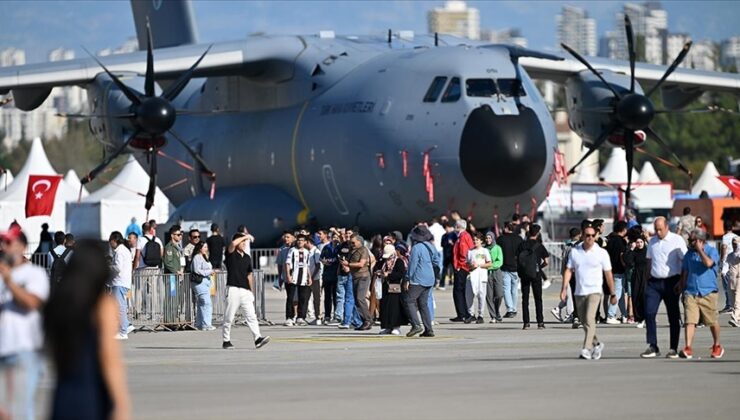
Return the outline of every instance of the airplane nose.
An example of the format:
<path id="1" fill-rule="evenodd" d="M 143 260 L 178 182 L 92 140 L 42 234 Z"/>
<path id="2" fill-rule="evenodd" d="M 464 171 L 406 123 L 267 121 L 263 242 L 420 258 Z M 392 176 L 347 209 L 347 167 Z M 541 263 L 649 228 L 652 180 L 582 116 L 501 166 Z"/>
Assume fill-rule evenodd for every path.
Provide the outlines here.
<path id="1" fill-rule="evenodd" d="M 460 146 L 460 166 L 465 179 L 477 190 L 490 196 L 503 197 L 523 194 L 535 185 L 544 172 L 547 158 L 546 139 L 540 122 L 534 111 L 528 108 L 523 108 L 518 115 L 497 115 L 486 105 L 474 110 L 470 115 L 463 130 Z"/>

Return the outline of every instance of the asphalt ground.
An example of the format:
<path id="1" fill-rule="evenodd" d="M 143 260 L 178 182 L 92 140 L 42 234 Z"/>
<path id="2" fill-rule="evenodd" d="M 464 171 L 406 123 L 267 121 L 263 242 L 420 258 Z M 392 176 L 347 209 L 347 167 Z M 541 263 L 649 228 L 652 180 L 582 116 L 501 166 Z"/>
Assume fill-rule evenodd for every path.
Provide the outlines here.
<path id="1" fill-rule="evenodd" d="M 260 350 L 254 349 L 251 334 L 245 325 L 232 330 L 233 350 L 221 350 L 221 329 L 210 332 L 191 331 L 177 332 L 135 332 L 123 343 L 135 419 L 451 419 L 474 418 L 497 419 L 691 418 L 736 419 L 740 410 L 740 329 L 727 327 L 728 315 L 721 315 L 722 341 L 727 353 L 721 360 L 710 359 L 711 336 L 708 328 L 698 329 L 693 360 L 639 359 L 645 347 L 645 330 L 631 325 L 599 325 L 597 334 L 606 347 L 602 360 L 578 360 L 584 332 L 556 322 L 548 310 L 555 305 L 560 284 L 555 283 L 545 293 L 546 330 L 523 330 L 519 317 L 499 324 L 460 324 L 447 321 L 454 313 L 451 290 L 435 292 L 439 325 L 435 327 L 436 338 L 409 338 L 378 335 L 379 326 L 366 333 L 325 326 L 288 327 L 262 326 L 263 334 L 272 336 L 272 342 Z M 283 322 L 284 294 L 267 289 L 268 319 Z M 667 317 L 660 313 L 658 336 L 662 352 L 668 350 Z M 42 384 L 41 401 L 48 399 L 52 384 L 49 377 Z"/>

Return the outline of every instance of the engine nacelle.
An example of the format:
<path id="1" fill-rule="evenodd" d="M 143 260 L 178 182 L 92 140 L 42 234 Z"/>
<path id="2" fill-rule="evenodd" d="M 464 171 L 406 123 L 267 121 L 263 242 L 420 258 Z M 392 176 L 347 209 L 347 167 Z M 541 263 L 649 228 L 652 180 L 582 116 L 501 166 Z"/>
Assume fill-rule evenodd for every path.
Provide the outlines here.
<path id="1" fill-rule="evenodd" d="M 585 144 L 593 144 L 604 129 L 616 119 L 615 113 L 606 111 L 608 109 L 613 109 L 616 102 L 613 92 L 609 89 L 591 71 L 585 70 L 575 76 L 568 78 L 565 85 L 566 99 L 566 107 L 568 112 L 570 128 L 580 136 Z M 629 93 L 630 79 L 629 75 L 614 72 L 606 70 L 600 70 L 600 75 L 622 95 Z M 622 133 L 614 133 L 609 140 L 614 145 L 623 145 L 623 139 L 618 138 Z M 642 94 L 643 90 L 640 85 L 635 83 L 635 92 Z"/>

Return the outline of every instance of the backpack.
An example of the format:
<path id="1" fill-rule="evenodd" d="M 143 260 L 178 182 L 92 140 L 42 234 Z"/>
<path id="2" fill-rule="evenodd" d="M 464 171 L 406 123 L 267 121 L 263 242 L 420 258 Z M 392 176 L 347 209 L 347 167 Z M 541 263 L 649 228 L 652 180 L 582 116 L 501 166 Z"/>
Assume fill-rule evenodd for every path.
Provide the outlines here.
<path id="1" fill-rule="evenodd" d="M 52 250 L 51 252 L 53 260 L 50 271 L 50 275 L 52 282 L 52 284 L 60 282 L 63 276 L 65 270 L 67 266 L 66 258 L 72 250 L 68 248 L 60 255 L 58 255 Z"/>
<path id="2" fill-rule="evenodd" d="M 524 245 L 517 255 L 517 264 L 518 272 L 530 278 L 536 278 L 539 272 L 540 265 L 539 258 L 536 251 L 540 245 L 539 243 L 532 247 Z"/>
<path id="3" fill-rule="evenodd" d="M 144 236 L 147 242 L 143 249 L 143 260 L 145 265 L 149 267 L 158 267 L 162 265 L 161 246 L 153 239 L 149 239 L 148 237 Z"/>

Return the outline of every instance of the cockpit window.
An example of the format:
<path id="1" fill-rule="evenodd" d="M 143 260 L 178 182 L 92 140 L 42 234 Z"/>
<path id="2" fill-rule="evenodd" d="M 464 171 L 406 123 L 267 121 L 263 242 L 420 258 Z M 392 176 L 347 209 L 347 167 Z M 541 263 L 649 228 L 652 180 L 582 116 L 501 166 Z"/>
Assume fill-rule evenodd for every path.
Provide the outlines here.
<path id="1" fill-rule="evenodd" d="M 442 91 L 447 80 L 447 77 L 439 76 L 434 78 L 424 97 L 423 102 L 436 102 L 439 96 Z"/>
<path id="2" fill-rule="evenodd" d="M 457 77 L 451 78 L 451 80 L 443 96 L 442 97 L 441 102 L 445 103 L 454 102 L 458 101 L 460 99 L 461 93 L 460 79 Z"/>
<path id="3" fill-rule="evenodd" d="M 516 79 L 498 79 L 494 81 L 493 79 L 466 79 L 466 92 L 468 97 L 492 97 L 499 93 L 504 96 L 508 97 L 519 96 L 525 96 L 526 93 L 522 86 L 520 81 Z"/>

